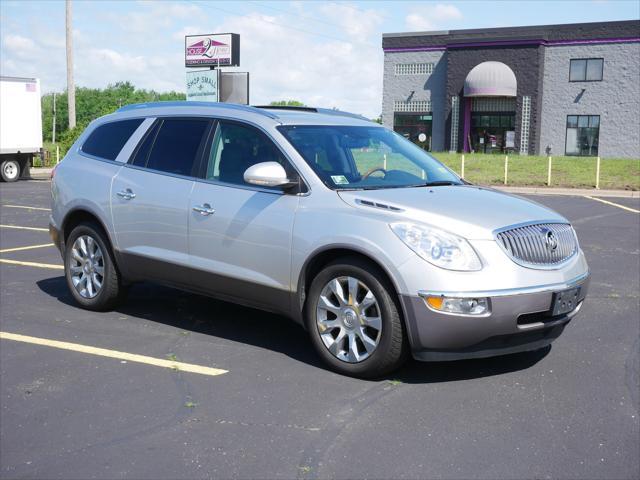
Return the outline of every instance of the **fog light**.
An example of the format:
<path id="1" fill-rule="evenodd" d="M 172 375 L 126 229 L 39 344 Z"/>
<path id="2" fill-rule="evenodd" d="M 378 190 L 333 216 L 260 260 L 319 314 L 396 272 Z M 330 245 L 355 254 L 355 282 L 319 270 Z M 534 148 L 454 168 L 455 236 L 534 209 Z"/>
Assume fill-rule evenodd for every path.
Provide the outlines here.
<path id="1" fill-rule="evenodd" d="M 462 298 L 438 296 L 429 296 L 425 298 L 426 302 L 432 309 L 448 313 L 470 315 L 482 315 L 489 312 L 489 303 L 487 298 Z"/>

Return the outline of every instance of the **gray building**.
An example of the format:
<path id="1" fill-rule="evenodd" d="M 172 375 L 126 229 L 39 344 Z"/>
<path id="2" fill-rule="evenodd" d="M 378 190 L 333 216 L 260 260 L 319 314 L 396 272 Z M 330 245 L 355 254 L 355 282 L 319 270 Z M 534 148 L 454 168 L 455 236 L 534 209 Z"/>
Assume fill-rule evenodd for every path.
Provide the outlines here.
<path id="1" fill-rule="evenodd" d="M 430 151 L 497 152 L 512 151 L 522 154 L 541 154 L 640 158 L 640 21 L 628 21 L 485 29 L 383 34 L 384 66 L 382 118 L 384 125 L 398 131 Z"/>

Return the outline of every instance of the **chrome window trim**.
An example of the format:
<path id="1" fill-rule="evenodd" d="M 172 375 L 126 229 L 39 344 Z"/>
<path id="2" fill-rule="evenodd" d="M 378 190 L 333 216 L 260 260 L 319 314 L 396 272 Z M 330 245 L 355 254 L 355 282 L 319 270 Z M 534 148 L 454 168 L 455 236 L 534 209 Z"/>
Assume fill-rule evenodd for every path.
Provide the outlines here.
<path id="1" fill-rule="evenodd" d="M 145 172 L 176 178 L 186 180 L 194 182 L 196 178 L 189 175 L 185 175 L 175 174 L 171 173 L 140 166 L 135 165 L 128 163 L 122 165 L 126 168 L 129 168 Z"/>
<path id="2" fill-rule="evenodd" d="M 86 158 L 103 162 L 111 164 L 115 164 L 121 166 L 123 165 L 123 163 L 116 160 L 111 160 L 100 157 L 95 156 L 82 151 L 81 149 L 78 149 L 76 153 Z"/>
<path id="3" fill-rule="evenodd" d="M 520 223 L 504 227 L 497 229 L 492 232 L 494 240 L 510 260 L 523 267 L 535 270 L 559 270 L 569 263 L 580 251 L 577 235 L 570 222 L 556 219 L 554 220 L 539 220 Z M 543 224 L 548 224 L 567 225 L 571 228 L 576 244 L 575 251 L 569 256 L 560 262 L 548 265 L 531 263 L 521 260 L 513 256 L 506 250 L 498 236 L 500 233 L 519 228 L 533 226 Z"/>
<path id="4" fill-rule="evenodd" d="M 439 296 L 463 298 L 494 297 L 511 296 L 542 293 L 550 293 L 569 289 L 580 285 L 586 281 L 590 274 L 590 270 L 580 275 L 579 275 L 568 281 L 561 283 L 531 286 L 529 287 L 521 287 L 506 289 L 479 291 L 451 291 L 447 292 L 443 291 L 433 291 L 419 290 L 418 295 L 423 298 L 430 296 Z"/>

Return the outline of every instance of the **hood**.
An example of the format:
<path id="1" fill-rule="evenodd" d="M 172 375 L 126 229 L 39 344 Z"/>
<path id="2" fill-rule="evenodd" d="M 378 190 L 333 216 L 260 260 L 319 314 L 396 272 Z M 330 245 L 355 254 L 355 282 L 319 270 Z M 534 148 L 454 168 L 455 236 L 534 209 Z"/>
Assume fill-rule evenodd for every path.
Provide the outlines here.
<path id="1" fill-rule="evenodd" d="M 521 223 L 536 221 L 547 221 L 569 223 L 566 219 L 557 213 L 537 203 L 492 189 L 467 185 L 454 186 L 421 187 L 382 189 L 378 190 L 338 191 L 338 195 L 351 206 L 373 212 L 386 212 L 397 221 L 413 221 L 434 226 L 472 240 L 493 240 L 493 230 Z"/>

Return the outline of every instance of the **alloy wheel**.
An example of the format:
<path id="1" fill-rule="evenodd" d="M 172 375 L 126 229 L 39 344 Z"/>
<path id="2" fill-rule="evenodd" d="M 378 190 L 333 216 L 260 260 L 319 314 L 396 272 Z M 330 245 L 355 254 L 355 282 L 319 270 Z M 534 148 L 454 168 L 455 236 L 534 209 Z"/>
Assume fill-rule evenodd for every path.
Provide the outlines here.
<path id="1" fill-rule="evenodd" d="M 316 321 L 318 330 L 323 343 L 330 353 L 340 360 L 350 363 L 358 363 L 368 358 L 376 349 L 381 338 L 382 326 L 381 310 L 377 299 L 369 287 L 361 281 L 353 277 L 347 276 L 341 276 L 330 280 L 323 288 L 320 294 L 316 310 Z"/>
<path id="2" fill-rule="evenodd" d="M 90 235 L 82 235 L 77 238 L 72 247 L 68 265 L 73 285 L 80 296 L 88 299 L 96 297 L 102 288 L 104 280 L 104 261 L 103 254 L 99 245 Z"/>

